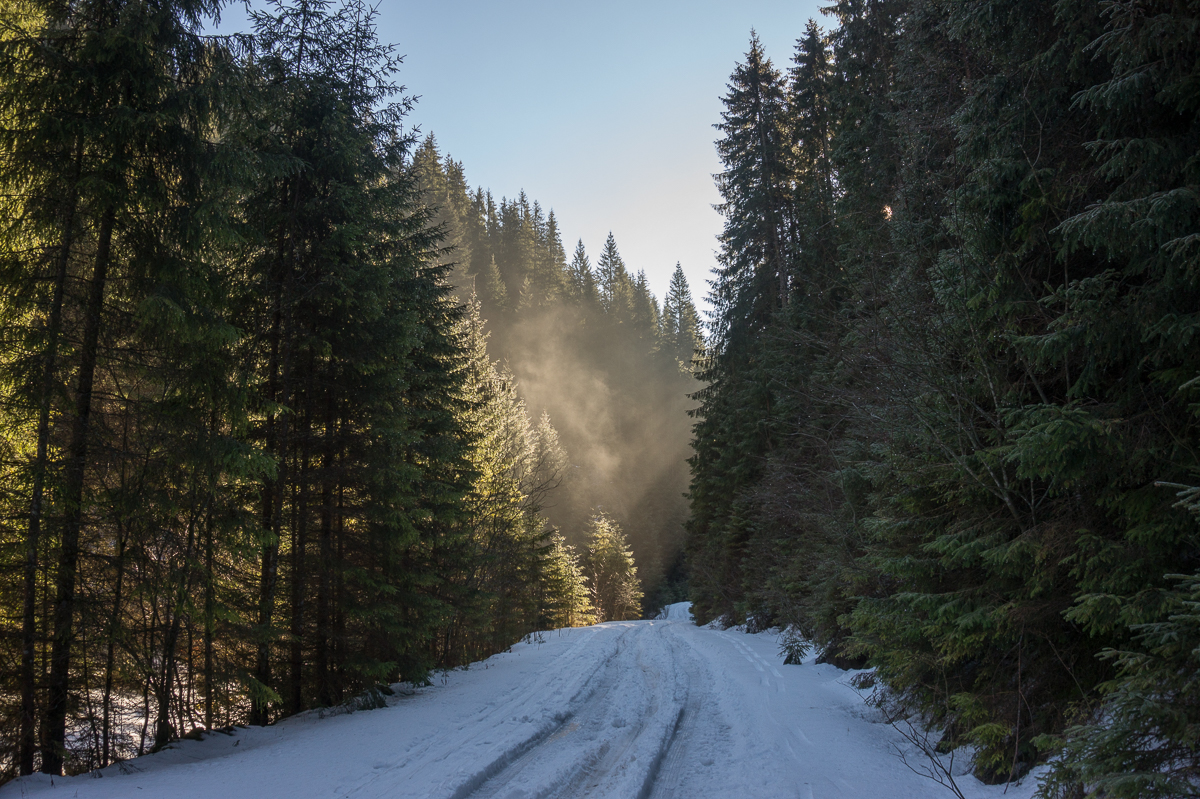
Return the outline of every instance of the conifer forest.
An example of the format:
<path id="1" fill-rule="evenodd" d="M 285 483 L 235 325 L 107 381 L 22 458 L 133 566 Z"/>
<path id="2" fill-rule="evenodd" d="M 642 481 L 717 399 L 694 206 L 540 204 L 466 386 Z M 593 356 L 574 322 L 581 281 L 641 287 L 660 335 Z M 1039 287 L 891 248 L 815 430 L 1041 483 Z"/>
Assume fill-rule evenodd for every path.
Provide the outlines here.
<path id="1" fill-rule="evenodd" d="M 755 33 L 728 79 L 714 136 L 723 227 L 702 311 L 679 265 L 660 301 L 640 265 L 627 265 L 612 233 L 598 252 L 564 239 L 555 212 L 529 196 L 496 197 L 418 127 L 398 50 L 378 36 L 378 9 L 362 0 L 275 0 L 252 7 L 248 33 L 212 34 L 223 0 L 0 0 L 0 781 L 35 772 L 76 775 L 157 750 L 184 736 L 231 725 L 267 725 L 310 709 L 381 704 L 396 682 L 421 685 L 545 630 L 646 617 L 686 599 L 698 624 L 781 630 L 785 646 L 853 670 L 886 715 L 919 718 L 940 752 L 966 751 L 978 779 L 998 785 L 1048 764 L 1039 792 L 1046 798 L 1200 796 L 1200 0 L 834 0 L 785 53 L 768 53 Z"/>
<path id="2" fill-rule="evenodd" d="M 940 733 L 941 750 L 973 744 L 976 775 L 1004 782 L 1053 757 L 1046 796 L 1159 797 L 1200 794 L 1200 354 L 1200 3 L 1151 0 L 846 0 L 831 4 L 832 31 L 810 23 L 790 53 L 766 54 L 756 38 L 730 77 L 717 130 L 725 224 L 713 294 L 712 341 L 700 362 L 687 549 L 693 614 L 762 626 L 791 625 L 841 664 L 872 664 L 888 703 L 920 712 Z"/>
<path id="3" fill-rule="evenodd" d="M 510 201 L 467 187 L 462 167 L 403 124 L 413 100 L 396 81 L 400 60 L 376 35 L 376 10 L 357 0 L 276 2 L 252 13 L 252 34 L 220 37 L 204 33 L 220 3 L 6 0 L 0 20 L 3 222 L 0 234 L 2 442 L 0 757 L 5 774 L 83 772 L 153 750 L 194 729 L 270 722 L 306 709 L 359 700 L 393 681 L 427 683 L 432 672 L 479 660 L 538 630 L 641 616 L 644 587 L 656 590 L 682 550 L 691 361 L 700 323 L 682 272 L 662 305 L 624 264 L 612 237 L 594 262 L 580 244 L 569 261 L 553 214 L 523 195 Z M 674 422 L 678 445 L 631 465 L 622 446 Z M 572 385 L 604 406 L 589 410 L 565 392 Z M 608 441 L 602 458 L 588 455 L 589 435 Z"/>

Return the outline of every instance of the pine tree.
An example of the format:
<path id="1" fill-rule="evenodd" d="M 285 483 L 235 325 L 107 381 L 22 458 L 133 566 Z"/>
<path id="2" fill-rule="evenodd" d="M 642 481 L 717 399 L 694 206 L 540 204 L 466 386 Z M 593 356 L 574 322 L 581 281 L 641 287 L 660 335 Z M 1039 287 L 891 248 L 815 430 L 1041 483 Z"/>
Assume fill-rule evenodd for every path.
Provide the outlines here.
<path id="1" fill-rule="evenodd" d="M 37 357 L 15 367 L 30 370 L 31 407 L 38 408 L 26 540 L 22 723 L 19 768 L 26 773 L 34 767 L 36 694 L 32 689 L 38 553 L 51 550 L 44 540 L 48 507 L 58 511 L 54 612 L 41 758 L 42 771 L 59 774 L 68 758 L 66 726 L 79 656 L 88 657 L 77 636 L 82 623 L 79 596 L 90 587 L 80 580 L 80 553 L 90 537 L 99 437 L 103 433 L 108 362 L 127 363 L 127 345 L 140 368 L 167 350 L 160 340 L 163 304 L 173 305 L 187 326 L 212 276 L 199 258 L 205 242 L 195 231 L 214 216 L 201 191 L 218 184 L 208 169 L 219 150 L 205 139 L 208 127 L 217 123 L 224 49 L 198 35 L 201 21 L 218 13 L 216 3 L 178 3 L 152 7 L 138 3 L 98 2 L 70 8 L 36 4 L 15 8 L 3 49 L 4 98 L 6 175 L 18 180 L 24 195 L 9 201 L 26 205 L 19 217 L 32 223 L 22 235 L 21 254 L 8 249 L 5 259 L 11 278 L 32 267 L 48 277 L 7 296 L 43 318 L 27 344 Z M 61 447 L 62 471 L 51 474 L 53 440 Z M 86 287 L 81 298 L 66 286 L 77 281 Z M 60 386 L 70 380 L 69 399 L 63 401 Z"/>
<path id="2" fill-rule="evenodd" d="M 541 223 L 541 208 L 535 201 L 534 208 L 534 216 L 536 236 L 535 259 L 532 271 L 532 285 L 540 306 L 558 302 L 567 290 L 567 264 L 556 217 L 552 209 Z"/>
<path id="3" fill-rule="evenodd" d="M 646 352 L 653 353 L 657 351 L 661 319 L 661 312 L 656 299 L 650 291 L 644 270 L 640 270 L 632 283 L 632 305 L 630 321 L 632 331 L 636 334 Z"/>
<path id="4" fill-rule="evenodd" d="M 598 621 L 624 620 L 640 616 L 643 594 L 637 576 L 637 571 L 624 534 L 616 523 L 603 513 L 596 513 L 590 522 L 585 561 L 585 567 L 591 587 L 592 597 Z"/>
<path id="5" fill-rule="evenodd" d="M 1061 225 L 1070 259 L 1063 257 L 1064 285 L 1055 296 L 1056 319 L 1051 331 L 1037 342 L 1051 351 L 1052 363 L 1070 374 L 1071 422 L 1101 430 L 1124 455 L 1116 469 L 1100 454 L 1088 459 L 1078 437 L 1068 450 L 1083 468 L 1101 478 L 1099 503 L 1119 520 L 1118 535 L 1097 533 L 1080 541 L 1095 568 L 1082 569 L 1081 596 L 1069 613 L 1070 620 L 1100 631 L 1127 624 L 1134 638 L 1102 653 L 1119 671 L 1103 688 L 1106 698 L 1086 724 L 1069 731 L 1067 747 L 1052 776 L 1048 795 L 1068 796 L 1079 787 L 1117 797 L 1183 796 L 1195 791 L 1197 724 L 1196 680 L 1197 512 L 1195 445 L 1195 398 L 1200 365 L 1190 341 L 1200 295 L 1195 269 L 1200 206 L 1190 188 L 1197 180 L 1196 148 L 1200 133 L 1192 91 L 1197 77 L 1197 9 L 1158 3 L 1150 10 L 1119 2 L 1107 8 L 1105 30 L 1100 35 L 1075 22 L 1088 16 L 1063 8 L 1063 19 L 1080 33 L 1095 36 L 1088 52 L 1102 55 L 1112 72 L 1077 96 L 1100 126 L 1091 149 L 1110 190 L 1103 200 L 1080 210 Z M 1103 253 L 1110 268 L 1081 271 L 1079 254 Z M 1118 421 L 1143 414 L 1155 421 L 1130 426 Z M 1166 509 L 1163 494 L 1176 488 L 1179 501 Z M 1175 515 L 1182 509 L 1194 515 L 1188 524 Z M 1106 398 L 1103 404 L 1083 403 L 1084 396 Z"/>
<path id="6" fill-rule="evenodd" d="M 848 263 L 871 262 L 874 253 L 886 252 L 887 214 L 900 159 L 896 144 L 900 139 L 893 122 L 896 112 L 891 94 L 900 17 L 907 11 L 908 0 L 842 0 L 828 9 L 840 24 L 831 36 L 835 69 L 830 89 L 831 101 L 838 107 L 834 135 L 836 139 L 830 153 L 843 193 L 838 209 L 839 219 L 851 235 Z M 806 52 L 813 78 L 820 65 L 813 42 L 807 39 L 800 45 Z"/>
<path id="7" fill-rule="evenodd" d="M 681 370 L 688 371 L 692 368 L 692 361 L 701 345 L 699 320 L 686 277 L 678 262 L 670 280 L 668 291 L 663 301 L 662 320 L 662 335 L 666 351 L 679 363 Z"/>
<path id="8" fill-rule="evenodd" d="M 715 289 L 716 335 L 701 365 L 687 556 L 697 618 L 755 619 L 796 624 L 837 663 L 868 657 L 897 704 L 918 709 L 944 731 L 943 749 L 972 743 L 977 776 L 990 781 L 1011 780 L 1062 743 L 1055 736 L 1075 713 L 1090 721 L 1070 732 L 1047 792 L 1145 796 L 1186 793 L 1194 736 L 1188 651 L 1196 527 L 1156 484 L 1193 485 L 1195 348 L 1188 345 L 1197 299 L 1194 271 L 1194 106 L 1185 87 L 1194 78 L 1195 14 L 1175 6 L 1069 4 L 847 0 L 830 9 L 839 24 L 827 40 L 813 22 L 798 43 L 781 123 L 788 164 L 778 190 L 786 226 L 788 292 L 723 264 Z M 728 193 L 726 235 L 741 234 L 763 218 L 745 191 Z M 723 155 L 755 128 L 745 112 L 724 132 Z M 726 102 L 752 81 L 740 64 Z M 750 153 L 737 162 L 748 175 L 759 167 Z"/>
<path id="9" fill-rule="evenodd" d="M 448 157 L 444 163 L 438 148 L 435 136 L 430 132 L 413 154 L 409 169 L 420 189 L 424 201 L 431 209 L 433 225 L 443 236 L 441 245 L 443 250 L 440 260 L 444 263 L 453 265 L 464 273 L 456 279 L 452 277 L 452 282 L 457 285 L 465 282 L 467 265 L 471 263 L 471 249 L 466 237 L 466 222 L 462 214 L 471 212 L 461 171 Z"/>
<path id="10" fill-rule="evenodd" d="M 688 564 L 693 578 L 690 587 L 694 613 L 701 622 L 720 615 L 732 619 L 746 614 L 743 563 L 751 531 L 746 492 L 759 479 L 763 455 L 773 447 L 773 429 L 776 424 L 773 365 L 764 355 L 765 333 L 787 305 L 792 283 L 788 228 L 790 188 L 788 131 L 783 79 L 764 54 L 756 34 L 752 34 L 745 64 L 737 63 L 725 97 L 717 149 L 725 170 L 715 178 L 724 201 L 718 208 L 726 220 L 720 243 L 719 265 L 710 296 L 714 309 L 710 348 L 695 374 L 705 385 L 694 395 L 701 403 L 696 415 L 692 472 Z"/>
<path id="11" fill-rule="evenodd" d="M 632 319 L 634 297 L 631 277 L 620 255 L 611 231 L 596 265 L 596 283 L 601 307 L 611 324 L 629 327 Z"/>
<path id="12" fill-rule="evenodd" d="M 501 650 L 535 628 L 552 604 L 567 601 L 570 611 L 570 596 L 545 592 L 552 588 L 571 594 L 569 568 L 552 554 L 555 545 L 545 543 L 546 529 L 539 512 L 547 495 L 559 486 L 566 460 L 547 415 L 532 425 L 513 378 L 490 359 L 478 304 L 472 304 L 459 332 L 467 352 L 462 397 L 466 407 L 462 424 L 472 443 L 468 456 L 474 480 L 466 501 L 469 513 L 456 541 L 457 553 L 443 553 L 441 569 L 449 569 L 448 597 L 456 615 L 442 633 L 442 665 L 452 666 L 468 662 Z"/>
<path id="13" fill-rule="evenodd" d="M 494 259 L 491 258 L 476 277 L 476 286 L 481 302 L 481 306 L 485 312 L 495 315 L 503 315 L 509 308 L 509 296 L 502 277 Z"/>
<path id="14" fill-rule="evenodd" d="M 263 151 L 284 153 L 293 166 L 246 200 L 259 236 L 251 253 L 256 352 L 260 436 L 276 470 L 261 486 L 260 558 L 254 679 L 249 683 L 253 723 L 266 723 L 276 711 L 298 712 L 316 695 L 322 702 L 397 676 L 421 681 L 431 664 L 426 643 L 445 608 L 427 589 L 437 570 L 421 553 L 460 513 L 467 480 L 457 420 L 455 319 L 438 242 L 446 227 L 435 224 L 430 206 L 421 204 L 419 176 L 401 168 L 414 141 L 397 134 L 408 103 L 393 82 L 398 60 L 375 36 L 375 12 L 353 1 L 334 11 L 325 3 L 307 2 L 293 8 L 278 5 L 254 15 L 264 80 L 278 96 L 262 126 Z M 314 576 L 309 555 L 315 547 L 318 560 L 316 625 L 307 610 Z M 430 175 L 438 175 L 437 156 L 431 140 L 422 160 Z M 309 648 L 318 652 L 316 676 L 306 669 Z M 339 577 L 335 587 L 323 575 L 329 568 Z M 326 504 L 339 496 L 336 515 Z"/>
<path id="15" fill-rule="evenodd" d="M 536 222 L 530 202 L 523 190 L 516 200 L 510 201 L 502 198 L 498 211 L 494 250 L 496 266 L 503 281 L 507 295 L 511 298 L 519 298 L 526 278 L 535 267 L 537 239 Z"/>
<path id="16" fill-rule="evenodd" d="M 791 177 L 789 173 L 789 143 L 783 78 L 764 53 L 756 33 L 752 33 L 745 63 L 736 66 L 723 101 L 722 122 L 714 126 L 723 134 L 716 147 L 724 169 L 716 178 L 723 201 L 717 208 L 726 219 L 713 294 L 717 312 L 717 338 L 722 343 L 737 331 L 751 332 L 768 323 L 771 314 L 785 306 L 790 290 L 787 220 Z"/>
<path id="17" fill-rule="evenodd" d="M 805 294 L 813 298 L 830 289 L 827 271 L 835 259 L 836 232 L 833 227 L 834 179 L 831 152 L 833 141 L 833 125 L 831 99 L 833 75 L 829 45 L 822 31 L 813 20 L 809 20 L 804 37 L 797 42 L 787 95 L 787 115 L 790 121 L 791 151 L 791 171 L 794 182 L 791 221 L 794 246 L 793 257 L 797 262 L 793 268 Z"/>
<path id="18" fill-rule="evenodd" d="M 586 577 L 574 548 L 558 533 L 551 535 L 551 547 L 547 555 L 543 581 L 544 585 L 543 616 L 546 625 L 553 629 L 568 627 L 583 626 L 593 623 L 594 613 Z"/>
<path id="19" fill-rule="evenodd" d="M 572 260 L 567 269 L 568 289 L 571 298 L 582 307 L 586 309 L 599 307 L 599 295 L 595 275 L 592 269 L 582 241 L 579 240 L 573 254 Z"/>

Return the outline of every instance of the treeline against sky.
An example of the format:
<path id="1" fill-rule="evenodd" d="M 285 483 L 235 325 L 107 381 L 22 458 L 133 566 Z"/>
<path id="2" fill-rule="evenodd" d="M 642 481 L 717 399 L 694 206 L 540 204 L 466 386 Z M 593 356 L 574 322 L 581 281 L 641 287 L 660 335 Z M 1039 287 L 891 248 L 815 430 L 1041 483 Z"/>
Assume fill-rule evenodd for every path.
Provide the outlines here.
<path id="1" fill-rule="evenodd" d="M 1200 9 L 1195 2 L 1032 0 L 840 0 L 827 9 L 837 23 L 828 35 L 811 22 L 786 68 L 775 67 L 756 39 L 729 81 L 718 143 L 725 226 L 713 295 L 716 316 L 696 432 L 688 549 L 690 588 L 697 619 L 789 625 L 818 643 L 834 663 L 875 665 L 889 712 L 918 714 L 932 725 L 938 752 L 973 744 L 976 773 L 991 782 L 1014 778 L 1056 754 L 1044 796 L 1194 796 L 1200 771 L 1200 519 L 1200 242 Z"/>
<path id="2" fill-rule="evenodd" d="M 489 191 L 469 188 L 462 164 L 440 153 L 432 133 L 425 138 L 414 158 L 415 174 L 430 203 L 441 209 L 436 220 L 444 229 L 450 250 L 443 258 L 454 265 L 451 280 L 463 296 L 477 296 L 490 334 L 488 348 L 516 378 L 519 393 L 534 412 L 550 414 L 569 460 L 561 487 L 543 512 L 575 546 L 584 546 L 582 534 L 596 510 L 610 515 L 628 535 L 647 594 L 647 611 L 684 598 L 681 568 L 690 448 L 692 394 L 699 386 L 692 375 L 692 358 L 700 342 L 700 324 L 687 280 L 678 264 L 661 305 L 649 289 L 644 271 L 633 272 L 623 261 L 611 232 L 600 252 L 590 257 L 580 240 L 568 258 L 555 215 L 521 193 L 516 199 L 496 201 Z"/>
<path id="3" fill-rule="evenodd" d="M 399 680 L 422 683 L 432 669 L 454 667 L 503 649 L 533 630 L 639 615 L 641 592 L 630 549 L 617 521 L 591 510 L 572 532 L 578 551 L 549 526 L 541 509 L 571 475 L 552 420 L 522 399 L 512 375 L 489 355 L 481 307 L 469 292 L 455 298 L 443 214 L 427 192 L 417 141 L 401 124 L 411 102 L 396 83 L 398 60 L 375 36 L 374 11 L 359 1 L 273 3 L 252 15 L 252 35 L 214 38 L 200 34 L 221 8 L 214 0 L 44 2 L 15 0 L 0 7 L 0 336 L 0 630 L 0 767 L 5 777 L 34 770 L 79 772 L 130 757 L 198 728 L 270 721 L 308 708 L 379 702 L 377 686 Z M 487 312 L 497 296 L 479 292 Z"/>

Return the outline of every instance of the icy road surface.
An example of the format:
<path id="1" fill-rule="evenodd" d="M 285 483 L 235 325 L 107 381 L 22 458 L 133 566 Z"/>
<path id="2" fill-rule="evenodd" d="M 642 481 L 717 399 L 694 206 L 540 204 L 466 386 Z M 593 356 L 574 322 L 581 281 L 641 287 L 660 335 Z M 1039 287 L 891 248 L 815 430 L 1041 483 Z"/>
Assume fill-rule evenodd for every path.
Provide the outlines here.
<path id="1" fill-rule="evenodd" d="M 906 743 L 848 685 L 849 674 L 827 665 L 783 666 L 775 636 L 696 628 L 682 603 L 663 620 L 612 623 L 542 634 L 543 643 L 525 643 L 398 700 L 389 708 L 325 717 L 310 712 L 268 728 L 245 729 L 175 744 L 169 750 L 75 778 L 29 777 L 0 788 L 0 797 L 165 798 L 283 797 L 532 799 L 538 797 L 678 798 L 925 799 L 953 794 L 909 770 L 895 752 Z M 957 779 L 968 798 L 1028 799 L 1036 785 L 985 786 L 966 776 Z M 907 749 L 916 764 L 922 756 Z"/>

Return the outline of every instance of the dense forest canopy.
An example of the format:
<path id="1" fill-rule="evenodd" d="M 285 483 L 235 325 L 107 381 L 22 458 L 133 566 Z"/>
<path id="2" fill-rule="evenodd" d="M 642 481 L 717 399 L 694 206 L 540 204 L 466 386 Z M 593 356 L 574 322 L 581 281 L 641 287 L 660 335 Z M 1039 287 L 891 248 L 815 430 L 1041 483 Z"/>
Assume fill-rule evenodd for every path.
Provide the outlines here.
<path id="1" fill-rule="evenodd" d="M 612 240 L 593 268 L 581 247 L 568 263 L 553 216 L 524 198 L 499 203 L 466 187 L 461 168 L 403 124 L 414 101 L 397 82 L 399 58 L 375 33 L 376 10 L 358 0 L 277 0 L 251 13 L 252 32 L 227 38 L 202 33 L 222 8 L 218 0 L 88 0 L 72 3 L 15 0 L 0 5 L 0 469 L 0 720 L 0 775 L 82 772 L 149 751 L 197 729 L 273 721 L 309 708 L 375 707 L 391 682 L 427 683 L 431 671 L 477 661 L 543 628 L 641 616 L 643 583 L 653 587 L 682 544 L 686 396 L 698 320 L 681 272 L 662 306 L 624 265 Z"/>
<path id="2" fill-rule="evenodd" d="M 724 234 L 712 293 L 715 315 L 695 431 L 688 552 L 691 597 L 697 620 L 789 627 L 789 641 L 815 640 L 832 663 L 875 665 L 885 709 L 933 724 L 938 752 L 971 744 L 978 776 L 1003 782 L 1058 754 L 1042 788 L 1044 796 L 1200 796 L 1200 629 L 1196 614 L 1200 576 L 1200 347 L 1200 4 L 1186 0 L 840 0 L 826 9 L 834 27 L 799 30 L 794 52 L 773 63 L 755 35 L 727 85 L 718 141 Z"/>

